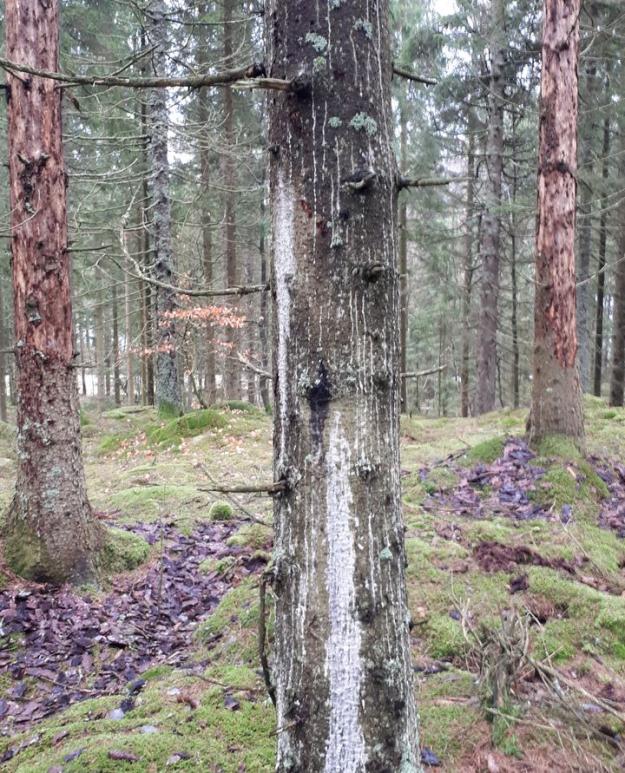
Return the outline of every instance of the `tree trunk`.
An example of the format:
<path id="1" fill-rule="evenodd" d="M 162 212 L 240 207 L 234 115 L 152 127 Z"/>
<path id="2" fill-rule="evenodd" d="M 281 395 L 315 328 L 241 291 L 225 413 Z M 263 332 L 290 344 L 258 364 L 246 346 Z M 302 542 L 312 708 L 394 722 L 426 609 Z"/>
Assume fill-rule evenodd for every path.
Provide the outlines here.
<path id="1" fill-rule="evenodd" d="M 593 394 L 601 398 L 603 354 L 604 302 L 605 294 L 605 279 L 607 244 L 608 192 L 609 170 L 610 166 L 611 126 L 609 114 L 604 120 L 603 137 L 603 159 L 602 168 L 603 190 L 601 198 L 601 208 L 597 287 L 594 364 L 593 373 Z"/>
<path id="2" fill-rule="evenodd" d="M 117 284 L 113 279 L 112 294 L 112 341 L 111 352 L 113 371 L 113 390 L 115 405 L 120 407 L 121 403 L 120 379 L 119 332 L 119 314 Z"/>
<path id="3" fill-rule="evenodd" d="M 512 189 L 511 234 L 511 279 L 512 301 L 511 320 L 513 361 L 512 366 L 512 378 L 513 408 L 519 408 L 520 402 L 520 359 L 518 325 L 518 289 L 517 266 L 517 201 L 518 181 L 517 166 L 515 162 L 513 170 Z M 516 153 L 517 144 L 516 139 L 516 122 L 513 122 L 513 153 Z"/>
<path id="4" fill-rule="evenodd" d="M 577 64 L 579 52 L 579 22 L 580 0 L 545 0 L 541 87 L 539 153 L 534 356 L 532 404 L 529 428 L 530 440 L 535 444 L 548 435 L 563 435 L 582 446 L 584 433 L 581 391 L 577 367 L 575 247 L 578 90 Z"/>
<path id="5" fill-rule="evenodd" d="M 150 142 L 149 148 L 154 270 L 155 280 L 171 286 L 174 269 L 171 236 L 171 210 L 168 150 L 168 111 L 166 90 L 162 88 L 151 89 L 148 106 Z M 155 402 L 159 412 L 177 415 L 182 413 L 182 401 L 177 363 L 176 322 L 168 315 L 176 309 L 175 292 L 158 284 L 156 291 L 157 341 L 155 391 Z M 164 0 L 153 0 L 148 9 L 148 31 L 151 45 L 155 48 L 152 55 L 154 75 L 166 74 L 167 53 L 167 20 Z"/>
<path id="6" fill-rule="evenodd" d="M 467 183 L 464 263 L 463 274 L 462 320 L 463 324 L 462 335 L 461 392 L 461 415 L 465 418 L 469 416 L 470 404 L 470 334 L 471 300 L 474 268 L 473 261 L 475 201 L 475 142 L 476 122 L 474 110 L 470 109 L 468 119 L 468 126 Z"/>
<path id="7" fill-rule="evenodd" d="M 493 25 L 490 38 L 491 58 L 491 68 L 489 86 L 488 128 L 486 155 L 487 174 L 485 200 L 480 237 L 481 286 L 477 346 L 477 380 L 474 402 L 476 415 L 491 411 L 495 408 L 496 390 L 498 311 L 499 295 L 501 207 L 503 164 L 503 127 L 505 82 L 504 78 L 505 12 L 505 0 L 492 0 Z"/>
<path id="8" fill-rule="evenodd" d="M 80 427 L 73 337 L 66 207 L 66 180 L 62 146 L 61 106 L 62 92 L 52 80 L 7 73 L 10 198 L 11 211 L 14 318 L 18 373 L 17 439 L 18 457 L 16 492 L 8 511 L 3 531 L 5 559 L 16 572 L 31 579 L 57 583 L 90 581 L 95 575 L 95 552 L 101 542 L 101 528 L 93 515 L 87 496 L 80 444 Z M 52 71 L 58 69 L 59 1 L 13 0 L 6 4 L 5 23 L 7 57 L 38 69 Z"/>
<path id="9" fill-rule="evenodd" d="M 269 347 L 268 340 L 269 312 L 268 293 L 264 290 L 260 295 L 259 335 L 261 352 L 261 366 L 263 371 L 269 372 Z M 267 226 L 266 219 L 265 188 L 265 179 L 263 175 L 263 193 L 260 204 L 260 227 L 259 242 L 260 264 L 260 279 L 261 285 L 266 286 L 268 281 L 268 275 L 266 241 L 266 232 Z M 271 402 L 269 390 L 270 379 L 261 376 L 260 381 L 260 394 L 264 410 L 269 413 L 271 409 Z"/>
<path id="10" fill-rule="evenodd" d="M 610 387 L 610 406 L 624 406 L 625 376 L 625 204 L 620 203 L 619 232 L 615 278 L 613 324 L 612 369 Z M 625 119 L 621 120 L 621 153 L 620 176 L 621 186 L 625 178 Z M 621 75 L 624 87 L 625 85 L 625 74 Z M 622 87 L 621 94 L 625 92 Z"/>
<path id="11" fill-rule="evenodd" d="M 134 357 L 132 351 L 132 339 L 133 341 L 132 329 L 131 279 L 129 273 L 131 268 L 128 259 L 125 260 L 124 283 L 124 323 L 127 389 L 126 400 L 126 405 L 133 405 L 135 401 L 134 362 Z"/>
<path id="12" fill-rule="evenodd" d="M 7 338 L 5 324 L 5 310 L 4 293 L 2 283 L 0 281 L 0 420 L 4 422 L 8 421 L 7 399 L 6 378 L 6 357 L 4 350 L 8 348 Z"/>
<path id="13" fill-rule="evenodd" d="M 396 261 L 397 167 L 392 153 L 391 72 L 387 0 L 353 0 L 317 17 L 302 0 L 288 5 L 272 0 L 267 4 L 269 75 L 288 80 L 301 79 L 298 93 L 274 93 L 269 101 L 270 188 L 273 220 L 275 381 L 274 474 L 287 488 L 275 501 L 276 689 L 279 733 L 277 771 L 354 772 L 375 771 L 420 771 L 410 655 L 404 573 L 405 559 L 399 476 L 399 286 Z M 354 60 L 350 39 L 361 55 Z"/>
<path id="14" fill-rule="evenodd" d="M 99 405 L 99 410 L 102 410 L 104 401 L 106 396 L 106 347 L 104 335 L 104 300 L 102 287 L 104 280 L 102 269 L 98 263 L 96 269 L 96 280 L 97 284 L 96 301 L 94 314 L 96 369 L 97 379 L 97 397 Z"/>
<path id="15" fill-rule="evenodd" d="M 407 204 L 406 193 L 400 197 L 399 206 L 399 263 L 400 285 L 400 371 L 402 375 L 407 372 L 408 319 L 408 231 Z M 407 173 L 407 124 L 405 109 L 400 107 L 400 168 L 402 173 Z M 406 377 L 400 380 L 400 402 L 402 412 L 408 413 L 408 386 Z"/>
<path id="16" fill-rule="evenodd" d="M 589 281 L 592 240 L 593 189 L 590 181 L 593 171 L 594 107 L 596 87 L 596 64 L 592 61 L 586 69 L 586 119 L 583 124 L 585 128 L 580 162 L 586 182 L 582 181 L 579 187 L 579 216 L 578 221 L 579 243 L 579 269 L 577 275 L 577 318 L 578 360 L 582 390 L 587 393 L 590 389 L 590 344 L 589 309 L 590 285 Z"/>
<path id="17" fill-rule="evenodd" d="M 224 229 L 226 272 L 226 282 L 228 287 L 235 287 L 238 281 L 236 212 L 236 194 L 237 178 L 235 162 L 235 120 L 233 90 L 227 85 L 223 90 L 224 136 L 224 152 L 222 162 L 225 193 L 225 225 Z M 237 349 L 240 337 L 236 328 L 225 326 L 226 354 L 224 373 L 224 395 L 226 399 L 241 399 L 240 369 L 237 360 Z M 223 66 L 227 68 L 234 66 L 233 53 L 233 0 L 224 0 L 223 9 Z"/>
<path id="18" fill-rule="evenodd" d="M 202 242 L 202 265 L 205 285 L 211 288 L 213 281 L 212 219 L 209 202 L 211 153 L 210 148 L 210 134 L 208 126 L 209 114 L 209 94 L 207 88 L 200 88 L 198 92 L 198 116 L 200 125 L 199 136 L 200 146 L 199 150 L 201 187 L 200 208 Z M 205 349 L 204 366 L 205 381 L 204 385 L 205 401 L 209 405 L 215 402 L 216 396 L 215 378 L 216 374 L 215 341 L 215 328 L 210 322 L 205 326 L 204 345 Z M 200 44 L 198 54 L 198 64 L 202 72 L 210 65 L 208 59 L 209 43 L 207 29 L 204 25 L 200 30 Z M 205 19 L 209 11 L 208 3 L 202 1 L 198 7 L 199 19 Z"/>

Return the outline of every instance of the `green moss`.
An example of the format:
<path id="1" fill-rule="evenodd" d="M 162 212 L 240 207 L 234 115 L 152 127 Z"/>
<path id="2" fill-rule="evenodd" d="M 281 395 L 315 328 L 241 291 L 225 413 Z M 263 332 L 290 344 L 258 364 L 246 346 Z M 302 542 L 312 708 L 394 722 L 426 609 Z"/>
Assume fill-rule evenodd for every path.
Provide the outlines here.
<path id="1" fill-rule="evenodd" d="M 196 635 L 200 642 L 205 642 L 217 635 L 229 631 L 234 634 L 233 643 L 235 652 L 247 662 L 256 660 L 256 650 L 252 649 L 252 655 L 245 647 L 245 633 L 251 634 L 255 639 L 257 631 L 260 607 L 258 589 L 254 579 L 249 579 L 227 592 L 211 616 L 198 627 Z"/>
<path id="2" fill-rule="evenodd" d="M 134 569 L 146 561 L 150 554 L 150 547 L 146 541 L 137 535 L 127 531 L 118 529 L 108 529 L 106 537 L 106 543 L 101 553 L 101 562 L 102 568 L 108 575 Z"/>
<path id="3" fill-rule="evenodd" d="M 537 452 L 540 457 L 550 458 L 554 457 L 571 461 L 581 459 L 581 452 L 571 439 L 561 436 L 545 436 L 538 444 Z"/>
<path id="4" fill-rule="evenodd" d="M 222 521 L 231 520 L 234 516 L 234 511 L 232 507 L 229 503 L 221 501 L 216 501 L 211 506 L 209 512 L 209 519 L 215 521 Z"/>
<path id="5" fill-rule="evenodd" d="M 133 434 L 128 432 L 116 433 L 106 435 L 100 440 L 98 448 L 98 453 L 102 455 L 107 455 L 119 450 L 127 440 L 133 436 Z"/>
<path id="6" fill-rule="evenodd" d="M 586 511 L 601 500 L 609 495 L 609 491 L 605 483 L 597 474 L 591 465 L 581 458 L 576 463 L 563 466 L 556 464 L 552 465 L 538 483 L 536 489 L 530 496 L 546 507 L 560 508 L 564 505 L 579 505 Z"/>
<path id="7" fill-rule="evenodd" d="M 91 424 L 92 423 L 91 419 L 88 415 L 84 410 L 85 409 L 81 409 L 79 414 L 80 418 L 80 423 L 81 427 L 83 427 Z"/>
<path id="8" fill-rule="evenodd" d="M 202 562 L 199 566 L 200 571 L 207 573 L 212 573 L 214 572 L 220 575 L 226 575 L 236 564 L 236 559 L 232 556 L 227 556 L 221 559 L 209 558 Z"/>
<path id="9" fill-rule="evenodd" d="M 256 406 L 249 402 L 238 400 L 230 400 L 218 404 L 217 407 L 227 409 L 233 411 L 239 411 L 254 414 L 264 414 L 264 412 Z"/>
<path id="10" fill-rule="evenodd" d="M 271 537 L 271 532 L 269 528 L 257 523 L 252 523 L 242 527 L 233 535 L 227 539 L 226 544 L 230 547 L 251 547 L 257 549 L 263 548 L 269 541 Z"/>
<path id="11" fill-rule="evenodd" d="M 601 414 L 601 418 L 605 420 L 610 420 L 615 419 L 618 415 L 617 411 L 613 410 L 610 410 L 606 411 Z"/>
<path id="12" fill-rule="evenodd" d="M 444 659 L 453 659 L 466 655 L 469 649 L 468 643 L 463 634 L 460 623 L 452 618 L 447 614 L 433 614 L 427 622 L 425 628 L 424 635 L 427 645 L 428 654 L 433 658 Z"/>
<path id="13" fill-rule="evenodd" d="M 503 453 L 505 443 L 505 439 L 500 437 L 496 437 L 484 441 L 472 447 L 464 457 L 462 461 L 466 464 L 471 465 L 480 463 L 491 464 L 501 457 Z"/>
<path id="14" fill-rule="evenodd" d="M 113 506 L 132 516 L 133 519 L 155 517 L 166 504 L 171 504 L 190 499 L 197 495 L 197 491 L 194 486 L 180 485 L 163 485 L 161 486 L 138 486 L 120 490 L 111 495 L 110 501 Z"/>
<path id="15" fill-rule="evenodd" d="M 467 748 L 472 748 L 481 740 L 483 731 L 480 727 L 480 719 L 484 725 L 481 712 L 476 708 L 463 702 L 457 705 L 432 705 L 426 701 L 419 700 L 420 740 L 422 745 L 431 749 L 445 759 L 445 769 L 450 771 L 458 769 L 454 764 L 457 759 L 466 753 Z"/>
<path id="16" fill-rule="evenodd" d="M 196 436 L 210 429 L 220 429 L 226 427 L 228 422 L 222 414 L 210 408 L 192 412 L 168 422 L 161 426 L 149 428 L 146 433 L 150 442 L 160 447 L 178 446 L 184 438 Z"/>

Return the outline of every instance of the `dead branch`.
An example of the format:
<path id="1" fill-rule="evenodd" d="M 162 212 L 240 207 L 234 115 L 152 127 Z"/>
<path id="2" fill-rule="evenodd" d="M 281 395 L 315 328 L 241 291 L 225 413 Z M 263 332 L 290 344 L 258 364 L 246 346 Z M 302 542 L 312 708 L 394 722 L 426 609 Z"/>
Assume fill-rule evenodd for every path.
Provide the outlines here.
<path id="1" fill-rule="evenodd" d="M 437 81 L 433 79 L 418 75 L 407 69 L 394 64 L 393 65 L 393 74 L 413 82 L 434 86 L 437 85 Z"/>
<path id="2" fill-rule="evenodd" d="M 407 372 L 401 374 L 401 378 L 408 379 L 417 379 L 423 377 L 441 372 L 448 368 L 448 364 L 443 365 L 432 369 L 422 371 L 414 372 Z"/>

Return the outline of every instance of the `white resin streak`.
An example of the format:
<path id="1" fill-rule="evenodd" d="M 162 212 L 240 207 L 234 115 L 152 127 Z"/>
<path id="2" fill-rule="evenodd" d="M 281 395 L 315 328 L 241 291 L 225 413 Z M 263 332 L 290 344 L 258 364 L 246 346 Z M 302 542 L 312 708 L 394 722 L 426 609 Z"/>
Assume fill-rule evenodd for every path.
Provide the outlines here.
<path id="1" fill-rule="evenodd" d="M 326 649 L 326 667 L 329 681 L 330 723 L 324 773 L 357 773 L 363 770 L 366 762 L 365 743 L 360 721 L 360 695 L 363 672 L 361 660 L 361 635 L 360 626 L 355 616 L 356 595 L 354 577 L 356 559 L 352 518 L 353 500 L 349 482 L 350 448 L 341 425 L 341 413 L 334 414 L 330 432 L 326 459 L 327 533 L 328 546 L 327 577 L 330 631 Z"/>
<path id="2" fill-rule="evenodd" d="M 277 359 L 280 426 L 279 467 L 283 466 L 285 450 L 286 430 L 288 411 L 288 390 L 287 386 L 288 370 L 288 342 L 290 334 L 290 320 L 291 312 L 290 283 L 295 273 L 294 238 L 294 208 L 292 192 L 285 182 L 282 170 L 278 170 L 277 193 L 274 220 L 274 252 L 276 287 L 276 312 L 278 320 L 278 346 Z"/>

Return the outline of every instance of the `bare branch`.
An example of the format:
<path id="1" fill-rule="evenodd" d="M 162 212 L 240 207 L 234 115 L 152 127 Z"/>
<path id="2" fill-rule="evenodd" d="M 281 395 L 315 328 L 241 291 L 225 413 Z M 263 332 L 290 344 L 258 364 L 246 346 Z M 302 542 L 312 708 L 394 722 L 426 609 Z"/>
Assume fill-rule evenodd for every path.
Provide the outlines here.
<path id="1" fill-rule="evenodd" d="M 448 365 L 444 363 L 444 365 L 431 369 L 422 371 L 414 372 L 407 372 L 401 374 L 401 378 L 408 379 L 416 379 L 430 375 L 439 373 L 447 369 Z"/>
<path id="2" fill-rule="evenodd" d="M 408 188 L 440 187 L 449 185 L 453 183 L 466 181 L 467 177 L 439 178 L 409 178 L 400 176 L 398 183 L 398 189 L 401 190 Z"/>
<path id="3" fill-rule="evenodd" d="M 437 85 L 437 81 L 433 79 L 418 75 L 409 70 L 394 64 L 393 67 L 393 74 L 410 81 L 432 86 Z"/>
<path id="4" fill-rule="evenodd" d="M 153 88 L 187 88 L 218 87 L 232 84 L 238 81 L 257 78 L 264 75 L 264 66 L 260 64 L 255 64 L 211 74 L 205 74 L 177 78 L 161 77 L 123 77 L 116 75 L 77 75 L 66 73 L 41 70 L 0 57 L 0 68 L 13 74 L 23 73 L 60 82 L 64 84 L 94 86 L 136 88 L 140 89 Z"/>

